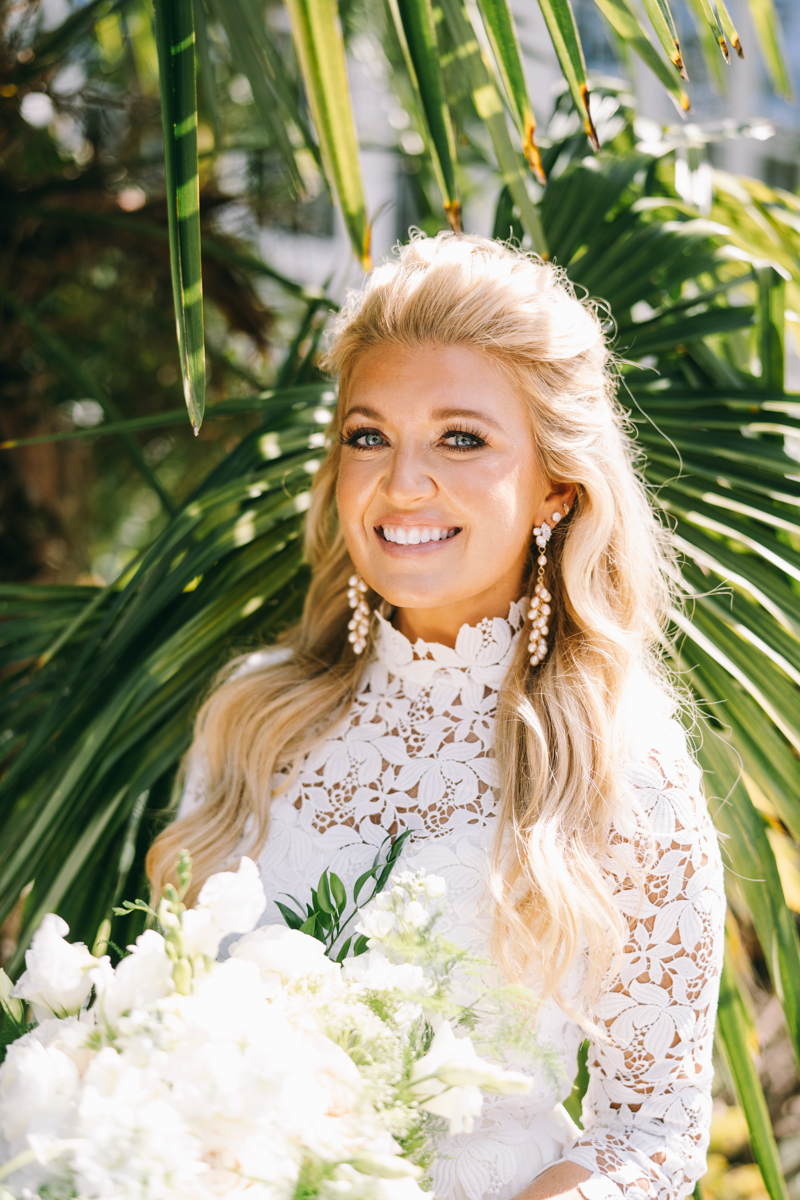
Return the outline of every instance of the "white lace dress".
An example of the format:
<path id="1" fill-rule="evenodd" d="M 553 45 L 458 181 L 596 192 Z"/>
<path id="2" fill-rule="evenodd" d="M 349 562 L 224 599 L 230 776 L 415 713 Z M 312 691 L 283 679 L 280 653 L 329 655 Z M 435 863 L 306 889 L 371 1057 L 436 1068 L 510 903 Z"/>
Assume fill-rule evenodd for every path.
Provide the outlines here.
<path id="1" fill-rule="evenodd" d="M 473 1132 L 447 1138 L 434 1171 L 436 1200 L 509 1200 L 551 1164 L 563 1158 L 593 1171 L 580 1190 L 588 1200 L 681 1200 L 704 1172 L 711 1102 L 713 1030 L 721 965 L 725 901 L 718 843 L 701 794 L 699 771 L 687 751 L 682 728 L 644 693 L 631 708 L 631 756 L 625 779 L 651 823 L 659 853 L 643 895 L 619 869 L 609 865 L 617 901 L 631 929 L 622 967 L 598 1002 L 594 1016 L 608 1037 L 589 1044 L 590 1083 L 583 1105 L 583 1133 L 572 1122 L 560 1104 L 570 1093 L 583 1032 L 556 1005 L 541 1005 L 536 1019 L 539 1040 L 551 1046 L 563 1068 L 560 1079 L 541 1064 L 530 1064 L 534 1083 L 529 1095 L 488 1097 Z M 414 829 L 401 860 L 403 868 L 423 868 L 446 878 L 448 904 L 439 931 L 477 954 L 487 956 L 491 918 L 484 882 L 494 830 L 496 767 L 491 748 L 498 690 L 511 659 L 524 615 L 522 603 L 513 605 L 508 620 L 496 619 L 461 628 L 455 648 L 407 640 L 380 616 L 376 649 L 350 713 L 329 738 L 308 756 L 295 782 L 273 801 L 269 838 L 258 862 L 268 900 L 264 924 L 282 921 L 274 902 L 287 893 L 305 904 L 325 867 L 334 870 L 350 888 L 388 834 Z M 191 770 L 181 812 L 201 801 L 201 773 Z"/>

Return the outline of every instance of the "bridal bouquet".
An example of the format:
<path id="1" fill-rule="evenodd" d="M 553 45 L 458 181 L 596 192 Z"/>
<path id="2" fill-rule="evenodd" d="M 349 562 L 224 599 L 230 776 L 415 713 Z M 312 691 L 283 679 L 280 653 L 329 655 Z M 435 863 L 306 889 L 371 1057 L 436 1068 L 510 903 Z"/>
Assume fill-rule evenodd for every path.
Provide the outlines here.
<path id="1" fill-rule="evenodd" d="M 326 955 L 323 943 L 297 927 L 256 925 L 266 903 L 255 863 L 243 857 L 236 873 L 220 873 L 207 880 L 193 909 L 182 904 L 189 882 L 189 857 L 183 857 L 177 889 L 170 887 L 151 916 L 153 922 L 113 969 L 110 959 L 66 941 L 67 925 L 55 914 L 46 915 L 26 955 L 26 970 L 14 989 L 0 971 L 0 1001 L 9 1019 L 29 1029 L 10 1046 L 0 1070 L 0 1200 L 89 1200 L 208 1200 L 221 1196 L 265 1200 L 420 1200 L 439 1134 L 469 1129 L 482 1104 L 481 1091 L 527 1091 L 528 1079 L 480 1058 L 470 1038 L 456 1033 L 475 1013 L 456 1001 L 452 967 L 465 956 L 430 932 L 445 882 L 420 872 L 394 874 L 390 888 L 361 909 L 360 942 L 368 951 L 339 963 Z M 225 962 L 215 961 L 223 936 L 240 933 Z"/>

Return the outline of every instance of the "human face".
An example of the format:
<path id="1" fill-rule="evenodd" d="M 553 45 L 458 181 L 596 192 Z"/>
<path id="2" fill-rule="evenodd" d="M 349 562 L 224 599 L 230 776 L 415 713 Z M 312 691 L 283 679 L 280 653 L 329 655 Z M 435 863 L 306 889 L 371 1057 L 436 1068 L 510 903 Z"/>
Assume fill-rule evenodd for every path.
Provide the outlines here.
<path id="1" fill-rule="evenodd" d="M 510 604 L 520 596 L 533 527 L 574 499 L 574 489 L 545 479 L 539 465 L 534 433 L 526 403 L 490 356 L 472 346 L 427 346 L 417 348 L 375 347 L 360 357 L 352 374 L 341 434 L 343 444 L 337 488 L 338 513 L 345 541 L 355 567 L 370 586 L 397 609 L 393 622 L 406 636 L 453 645 L 460 625 L 507 614 Z"/>

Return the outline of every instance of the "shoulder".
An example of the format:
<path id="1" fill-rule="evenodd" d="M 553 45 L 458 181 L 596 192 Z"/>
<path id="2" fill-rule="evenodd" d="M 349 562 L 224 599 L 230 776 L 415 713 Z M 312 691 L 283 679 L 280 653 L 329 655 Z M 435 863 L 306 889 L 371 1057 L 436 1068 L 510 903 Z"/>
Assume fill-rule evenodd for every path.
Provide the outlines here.
<path id="1" fill-rule="evenodd" d="M 195 738 L 186 756 L 184 767 L 184 782 L 177 815 L 181 818 L 191 815 L 200 807 L 205 798 L 207 788 L 206 783 L 208 774 L 202 738 Z M 227 677 L 228 680 L 236 679 L 289 661 L 294 653 L 290 647 L 270 646 L 245 656 L 236 661 Z"/>

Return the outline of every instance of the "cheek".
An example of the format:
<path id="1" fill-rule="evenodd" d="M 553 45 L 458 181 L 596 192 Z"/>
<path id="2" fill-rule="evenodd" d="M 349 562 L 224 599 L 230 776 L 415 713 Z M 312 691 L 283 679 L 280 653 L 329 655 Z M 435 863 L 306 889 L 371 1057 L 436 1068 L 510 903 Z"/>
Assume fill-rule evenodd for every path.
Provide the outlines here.
<path id="1" fill-rule="evenodd" d="M 355 461 L 349 456 L 341 462 L 337 480 L 336 493 L 337 508 L 341 527 L 346 536 L 363 524 L 363 518 L 371 497 L 371 474 L 366 464 Z"/>

